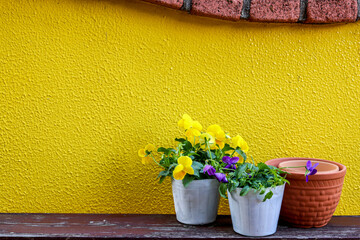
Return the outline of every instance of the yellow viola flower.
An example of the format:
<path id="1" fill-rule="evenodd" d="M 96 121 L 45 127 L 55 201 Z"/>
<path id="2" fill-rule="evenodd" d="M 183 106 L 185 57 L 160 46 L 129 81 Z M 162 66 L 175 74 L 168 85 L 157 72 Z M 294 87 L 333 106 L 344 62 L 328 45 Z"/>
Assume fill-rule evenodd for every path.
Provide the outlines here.
<path id="1" fill-rule="evenodd" d="M 197 137 L 201 135 L 202 125 L 197 121 L 193 121 L 190 126 L 186 131 L 185 135 L 190 139 L 193 139 L 191 138 Z"/>
<path id="2" fill-rule="evenodd" d="M 194 173 L 194 169 L 190 166 L 192 165 L 192 161 L 190 157 L 186 156 L 182 156 L 178 158 L 178 164 L 175 168 L 173 172 L 173 175 L 174 179 L 178 180 L 182 180 L 185 176 L 187 174 L 193 175 Z"/>
<path id="3" fill-rule="evenodd" d="M 240 147 L 242 151 L 246 153 L 247 152 L 248 152 L 249 148 L 248 144 L 245 141 L 241 136 L 237 135 L 236 137 L 232 138 L 232 142 L 235 148 L 238 147 Z"/>
<path id="4" fill-rule="evenodd" d="M 189 116 L 190 115 L 184 114 L 182 118 L 178 123 L 178 126 L 183 128 L 186 130 L 185 135 L 190 139 L 195 138 L 193 137 L 198 137 L 201 133 L 202 128 L 201 124 L 197 121 L 193 121 L 191 117 Z"/>
<path id="5" fill-rule="evenodd" d="M 146 157 L 146 153 L 145 149 L 140 149 L 138 152 L 138 156 L 142 158 L 142 164 L 150 164 L 152 161 L 151 157 L 147 156 Z"/>
<path id="6" fill-rule="evenodd" d="M 155 146 L 152 144 L 147 144 L 145 147 L 145 149 L 140 149 L 138 152 L 138 156 L 142 158 L 142 164 L 150 164 L 152 162 L 152 158 L 149 156 L 147 156 L 147 152 L 151 152 L 150 153 L 155 150 Z"/>
<path id="7" fill-rule="evenodd" d="M 186 130 L 191 127 L 191 125 L 193 121 L 191 117 L 189 115 L 185 114 L 184 114 L 181 120 L 178 121 L 178 126 L 184 128 Z"/>
<path id="8" fill-rule="evenodd" d="M 212 148 L 217 148 L 216 144 L 217 146 L 218 144 L 220 148 L 223 148 L 225 145 L 226 135 L 224 131 L 222 130 L 220 126 L 215 124 L 208 127 L 207 132 L 208 133 L 214 137 L 216 142 L 215 146 Z"/>
<path id="9" fill-rule="evenodd" d="M 211 149 L 215 147 L 216 145 L 216 141 L 215 139 L 211 134 L 207 133 L 202 133 L 199 137 L 199 143 L 203 145 L 202 146 L 202 148 L 207 149 L 205 148 L 207 147 L 202 144 L 205 144 L 205 139 L 207 139 L 207 141 Z"/>
<path id="10" fill-rule="evenodd" d="M 152 144 L 148 144 L 145 146 L 145 150 L 151 152 L 155 150 L 155 146 Z"/>
<path id="11" fill-rule="evenodd" d="M 230 146 L 231 144 L 231 137 L 227 132 L 225 135 L 225 143 L 229 144 Z"/>

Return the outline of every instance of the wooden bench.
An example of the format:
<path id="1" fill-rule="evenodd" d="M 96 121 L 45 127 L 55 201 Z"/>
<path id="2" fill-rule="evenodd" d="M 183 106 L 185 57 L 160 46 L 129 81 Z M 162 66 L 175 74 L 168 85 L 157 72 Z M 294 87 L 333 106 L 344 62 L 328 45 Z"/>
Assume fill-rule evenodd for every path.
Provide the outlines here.
<path id="1" fill-rule="evenodd" d="M 280 223 L 277 232 L 273 235 L 266 237 L 252 238 L 243 236 L 235 233 L 232 228 L 230 216 L 218 216 L 216 223 L 203 226 L 195 226 L 185 225 L 178 222 L 174 215 L 137 215 L 115 214 L 0 214 L 0 238 L 5 239 L 98 239 L 208 239 L 212 238 L 217 239 L 263 239 L 267 238 L 272 239 L 360 239 L 360 216 L 334 216 L 327 226 L 320 228 L 302 229 L 290 227 Z"/>

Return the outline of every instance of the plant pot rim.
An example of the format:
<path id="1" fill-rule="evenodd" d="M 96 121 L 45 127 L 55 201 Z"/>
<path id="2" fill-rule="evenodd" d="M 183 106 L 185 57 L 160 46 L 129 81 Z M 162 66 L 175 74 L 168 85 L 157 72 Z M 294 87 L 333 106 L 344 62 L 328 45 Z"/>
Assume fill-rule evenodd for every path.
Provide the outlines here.
<path id="1" fill-rule="evenodd" d="M 282 185 L 278 185 L 274 187 L 269 187 L 264 189 L 274 189 L 278 187 L 284 186 L 286 183 L 285 181 Z M 250 188 L 250 192 L 251 190 L 254 191 L 256 190 L 254 188 Z M 243 188 L 238 187 L 234 189 L 238 189 L 240 190 Z M 228 189 L 227 190 L 229 193 Z"/>
<path id="2" fill-rule="evenodd" d="M 280 162 L 278 166 L 284 168 L 283 171 L 285 171 L 289 173 L 296 173 L 305 174 L 306 169 L 305 167 L 297 168 L 286 168 L 288 167 L 292 167 L 305 166 L 308 160 L 304 159 L 300 160 L 289 160 Z M 315 169 L 317 169 L 317 173 L 315 174 L 324 174 L 335 173 L 339 171 L 339 166 L 333 163 L 326 162 L 322 161 L 313 160 L 311 164 L 319 163 L 319 166 Z"/>
<path id="3" fill-rule="evenodd" d="M 279 163 L 281 162 L 293 160 L 308 160 L 321 162 L 325 162 L 337 165 L 339 167 L 339 171 L 330 173 L 321 174 L 317 174 L 310 176 L 310 181 L 313 180 L 325 180 L 342 178 L 345 176 L 346 172 L 346 167 L 342 164 L 336 162 L 323 159 L 312 158 L 296 157 L 288 157 L 286 158 L 278 158 L 269 160 L 265 162 L 267 165 L 271 165 L 277 167 L 278 167 Z M 287 175 L 287 179 L 301 179 L 301 180 L 305 179 L 305 178 L 304 174 L 300 173 L 292 173 Z"/>
<path id="4" fill-rule="evenodd" d="M 195 179 L 186 186 L 188 187 L 184 187 L 183 184 L 182 180 L 177 180 L 173 179 L 172 182 L 173 187 L 178 187 L 186 189 L 195 189 L 207 187 L 216 188 L 218 188 L 219 184 L 220 184 L 218 180 L 216 179 L 203 179 L 197 180 Z"/>
<path id="5" fill-rule="evenodd" d="M 214 180 L 218 182 L 218 180 L 214 178 L 210 179 L 195 179 L 191 182 L 198 181 L 213 181 Z M 181 182 L 184 180 L 180 180 L 172 179 L 172 181 L 177 182 Z"/>

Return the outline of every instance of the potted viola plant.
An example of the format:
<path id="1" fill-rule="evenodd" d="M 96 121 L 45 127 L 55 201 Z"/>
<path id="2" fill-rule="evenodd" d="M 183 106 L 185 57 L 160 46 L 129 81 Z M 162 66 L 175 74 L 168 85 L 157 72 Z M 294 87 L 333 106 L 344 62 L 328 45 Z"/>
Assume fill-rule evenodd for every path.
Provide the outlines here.
<path id="1" fill-rule="evenodd" d="M 230 209 L 232 222 L 234 231 L 242 235 L 249 236 L 265 236 L 270 235 L 276 232 L 280 211 L 285 185 L 288 181 L 286 179 L 286 173 L 278 168 L 261 163 L 258 164 L 245 162 L 238 163 L 236 158 L 226 155 L 223 159 L 224 165 L 226 164 L 222 170 L 226 175 L 221 184 L 219 189 L 221 197 L 228 198 Z"/>
<path id="2" fill-rule="evenodd" d="M 226 155 L 228 151 L 233 151 L 239 157 L 246 157 L 245 153 L 249 147 L 242 137 L 238 136 L 231 138 L 229 134 L 223 131 L 219 125 L 211 125 L 204 132 L 201 124 L 197 121 L 195 121 L 185 113 L 177 125 L 184 130 L 184 137 L 174 139 L 177 143 L 175 147 L 171 148 L 160 147 L 156 149 L 154 145 L 148 144 L 144 149 L 140 149 L 138 154 L 142 159 L 143 164 L 154 162 L 162 169 L 158 176 L 159 182 L 162 183 L 166 177 L 172 178 L 172 189 L 177 220 L 182 223 L 195 225 L 206 224 L 216 221 L 216 219 L 219 202 L 219 182 L 226 176 L 222 173 L 215 173 L 215 172 L 221 168 L 223 163 L 222 159 Z M 214 174 L 207 174 L 212 172 L 215 171 Z M 161 154 L 158 158 L 155 155 Z"/>

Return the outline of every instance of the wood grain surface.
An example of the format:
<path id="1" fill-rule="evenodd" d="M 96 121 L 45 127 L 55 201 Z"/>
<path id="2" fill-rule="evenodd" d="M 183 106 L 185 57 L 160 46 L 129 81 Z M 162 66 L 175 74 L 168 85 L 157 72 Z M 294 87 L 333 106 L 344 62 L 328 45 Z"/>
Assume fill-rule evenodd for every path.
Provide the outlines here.
<path id="1" fill-rule="evenodd" d="M 273 235 L 261 238 L 250 238 L 235 233 L 232 229 L 231 220 L 230 216 L 218 216 L 216 223 L 203 226 L 195 226 L 185 225 L 178 222 L 174 215 L 137 215 L 115 214 L 0 214 L 0 238 L 5 239 L 43 239 L 47 238 L 56 239 L 100 239 L 104 238 L 111 239 L 205 239 L 209 238 L 222 239 L 262 239 L 266 238 L 273 239 L 360 239 L 360 216 L 334 216 L 327 226 L 320 228 L 303 229 L 290 227 L 283 223 L 279 224 L 277 232 Z"/>

